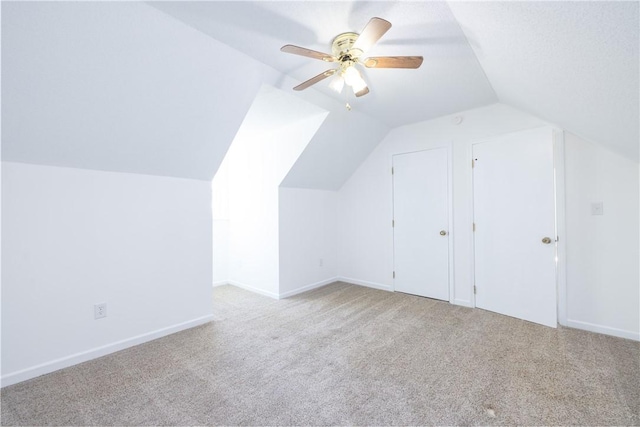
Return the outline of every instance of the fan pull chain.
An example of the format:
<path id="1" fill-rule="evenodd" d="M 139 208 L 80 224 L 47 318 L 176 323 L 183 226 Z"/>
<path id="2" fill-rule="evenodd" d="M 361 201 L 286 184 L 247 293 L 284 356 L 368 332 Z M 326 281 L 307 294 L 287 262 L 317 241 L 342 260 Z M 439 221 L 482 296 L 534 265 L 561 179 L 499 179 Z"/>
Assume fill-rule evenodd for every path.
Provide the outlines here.
<path id="1" fill-rule="evenodd" d="M 346 91 L 345 89 L 345 106 L 348 112 L 352 110 L 352 108 L 349 102 L 349 96 L 350 92 L 348 87 Z"/>

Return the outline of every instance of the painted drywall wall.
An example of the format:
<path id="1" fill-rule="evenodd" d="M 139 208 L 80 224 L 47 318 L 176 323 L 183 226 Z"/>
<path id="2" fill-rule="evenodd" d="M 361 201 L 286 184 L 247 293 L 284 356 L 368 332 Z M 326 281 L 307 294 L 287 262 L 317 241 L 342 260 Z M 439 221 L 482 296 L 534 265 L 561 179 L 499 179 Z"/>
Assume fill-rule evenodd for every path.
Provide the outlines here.
<path id="1" fill-rule="evenodd" d="M 223 162 L 221 172 L 215 176 L 213 181 L 214 197 L 217 214 L 223 220 L 214 222 L 214 233 L 220 240 L 214 242 L 214 253 L 222 254 L 227 244 L 227 282 L 276 298 L 279 296 L 279 185 L 327 116 L 326 111 L 265 84 L 261 89 L 250 109 Z M 224 241 L 225 209 L 228 217 L 227 242 Z M 223 254 L 217 258 L 222 264 L 225 260 Z M 218 267 L 222 272 L 226 267 Z"/>
<path id="2" fill-rule="evenodd" d="M 324 119 L 325 113 L 278 129 L 255 131 L 241 129 L 229 152 L 229 264 L 228 269 L 230 282 L 277 298 L 279 294 L 279 252 L 278 187 L 283 178 Z"/>
<path id="3" fill-rule="evenodd" d="M 495 104 L 490 106 L 463 112 L 457 114 L 394 129 L 370 155 L 338 192 L 339 226 L 339 276 L 351 282 L 384 289 L 392 289 L 393 253 L 391 155 L 396 154 L 452 145 L 453 181 L 453 226 L 451 230 L 454 252 L 454 289 L 452 302 L 462 305 L 471 305 L 472 279 L 471 263 L 472 257 L 471 236 L 472 213 L 470 200 L 472 195 L 471 166 L 471 143 L 492 136 L 547 125 L 543 121 L 502 104 Z M 462 123 L 456 124 L 455 117 L 462 117 Z"/>
<path id="4" fill-rule="evenodd" d="M 333 191 L 288 188 L 280 187 L 279 192 L 279 233 L 280 275 L 279 292 L 281 298 L 302 292 L 335 281 L 337 274 L 337 193 Z"/>
<path id="5" fill-rule="evenodd" d="M 92 358 L 178 330 L 211 320 L 211 292 L 211 183 L 203 181 L 4 162 L 2 169 L 2 229 L 2 376 L 3 386 Z M 98 303 L 107 303 L 107 317 L 94 321 L 94 306 Z"/>
<path id="6" fill-rule="evenodd" d="M 387 134 L 390 130 L 385 125 L 357 111 L 348 111 L 342 106 L 336 111 L 332 111 L 282 182 L 284 186 L 289 187 L 331 190 L 338 190 L 364 159 Z"/>
<path id="7" fill-rule="evenodd" d="M 0 138 L 0 242 L 2 241 L 2 153 L 2 138 Z M 2 277 L 2 245 L 0 244 L 0 333 L 2 330 L 2 305 L 1 301 Z M 1 365 L 2 345 L 2 340 L 0 335 L 0 363 Z M 2 8 L 0 5 L 0 22 L 2 22 Z M 2 121 L 0 118 L 0 135 L 2 135 Z M 2 31 L 0 31 L 0 46 L 2 46 Z M 0 71 L 2 68 L 2 59 L 0 54 Z M 2 77 L 0 72 L 0 87 L 2 87 Z M 0 387 L 1 385 L 1 366 L 0 368 Z"/>
<path id="8" fill-rule="evenodd" d="M 212 252 L 213 270 L 212 282 L 215 287 L 216 286 L 227 284 L 229 280 L 229 220 L 214 219 L 212 228 L 213 232 L 212 238 L 213 240 L 213 254 Z"/>
<path id="9" fill-rule="evenodd" d="M 212 182 L 212 214 L 213 224 L 212 228 L 213 250 L 212 257 L 213 273 L 213 286 L 228 284 L 229 274 L 228 268 L 229 262 L 229 201 L 228 162 L 223 161 L 218 170 Z"/>
<path id="10" fill-rule="evenodd" d="M 228 278 L 231 283 L 276 298 L 278 290 L 278 241 L 277 198 L 278 173 L 275 147 L 277 139 L 274 134 L 246 131 L 241 128 L 236 137 L 223 163 L 228 162 L 229 200 L 228 253 Z"/>
<path id="11" fill-rule="evenodd" d="M 566 216 L 567 296 L 567 325 L 638 340 L 640 329 L 640 278 L 638 269 L 639 249 L 639 232 L 638 163 L 586 141 L 570 133 L 565 133 Z M 602 203 L 602 215 L 594 215 L 591 208 L 593 203 Z"/>

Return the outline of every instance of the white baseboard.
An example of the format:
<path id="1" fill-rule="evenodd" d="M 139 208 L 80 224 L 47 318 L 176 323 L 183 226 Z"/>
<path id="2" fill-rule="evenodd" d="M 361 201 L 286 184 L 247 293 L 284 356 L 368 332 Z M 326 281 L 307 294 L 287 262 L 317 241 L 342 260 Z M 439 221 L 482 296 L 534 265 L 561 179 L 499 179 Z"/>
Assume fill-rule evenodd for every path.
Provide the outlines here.
<path id="1" fill-rule="evenodd" d="M 570 327 L 614 336 L 633 340 L 640 341 L 640 333 L 606 326 L 580 321 L 575 320 L 567 319 L 566 326 Z"/>
<path id="2" fill-rule="evenodd" d="M 318 288 L 335 282 L 339 280 L 336 276 L 332 278 L 328 279 L 307 285 L 296 289 L 279 294 L 279 298 L 282 299 L 286 298 L 306 292 L 310 290 Z"/>
<path id="3" fill-rule="evenodd" d="M 452 304 L 466 307 L 473 308 L 471 301 L 467 300 L 453 299 L 451 302 Z"/>
<path id="4" fill-rule="evenodd" d="M 383 284 L 355 279 L 339 276 L 335 280 L 348 283 L 371 288 L 388 291 L 393 292 L 393 288 L 391 286 Z"/>
<path id="5" fill-rule="evenodd" d="M 259 294 L 265 296 L 275 299 L 279 299 L 279 295 L 275 293 L 267 291 L 239 282 L 231 280 L 230 280 L 226 282 L 226 283 L 237 287 L 243 289 Z"/>
<path id="6" fill-rule="evenodd" d="M 217 287 L 230 284 L 229 283 L 229 281 L 226 280 L 222 281 L 213 282 L 212 287 Z"/>
<path id="7" fill-rule="evenodd" d="M 213 315 L 207 315 L 195 319 L 143 334 L 109 344 L 40 364 L 35 366 L 1 376 L 0 382 L 2 387 L 8 386 L 71 366 L 94 359 L 137 345 L 150 341 L 209 322 L 213 320 Z"/>

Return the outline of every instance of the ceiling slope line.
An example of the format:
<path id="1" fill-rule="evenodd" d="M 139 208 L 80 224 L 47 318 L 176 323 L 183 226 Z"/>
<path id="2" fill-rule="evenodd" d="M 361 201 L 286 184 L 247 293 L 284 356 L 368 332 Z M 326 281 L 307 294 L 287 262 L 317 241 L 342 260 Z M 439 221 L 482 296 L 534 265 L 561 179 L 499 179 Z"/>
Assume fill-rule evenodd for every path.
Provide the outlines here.
<path id="1" fill-rule="evenodd" d="M 449 4 L 451 0 L 446 0 L 445 3 L 451 14 L 454 18 L 455 23 L 460 30 L 464 37 L 467 43 L 471 48 L 474 57 L 476 62 L 492 92 L 494 96 L 495 102 L 501 102 L 493 85 L 479 59 L 476 49 L 477 43 L 471 43 L 469 36 L 455 15 Z"/>

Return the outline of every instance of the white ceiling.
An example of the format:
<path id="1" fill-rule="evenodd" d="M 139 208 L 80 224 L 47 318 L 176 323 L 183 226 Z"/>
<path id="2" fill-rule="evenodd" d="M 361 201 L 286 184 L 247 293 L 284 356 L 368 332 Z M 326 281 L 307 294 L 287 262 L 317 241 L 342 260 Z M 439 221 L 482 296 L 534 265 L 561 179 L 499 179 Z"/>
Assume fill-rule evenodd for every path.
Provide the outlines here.
<path id="1" fill-rule="evenodd" d="M 638 157 L 639 55 L 638 2 L 420 2 L 386 1 L 303 2 L 291 1 L 185 2 L 2 2 L 2 155 L 4 160 L 211 180 L 262 84 L 269 84 L 329 111 L 329 115 L 282 184 L 310 188 L 338 189 L 391 128 L 497 102 L 507 103 L 632 158 Z M 290 88 L 328 68 L 326 63 L 280 52 L 278 48 L 288 43 L 328 52 L 331 38 L 343 31 L 359 31 L 373 15 L 387 19 L 394 25 L 369 54 L 374 55 L 422 55 L 426 59 L 419 70 L 365 70 L 371 93 L 352 102 L 354 112 L 344 110 L 344 99 L 328 89 L 328 80 L 300 93 Z"/>
<path id="2" fill-rule="evenodd" d="M 254 67 L 255 61 L 142 3 L 128 2 L 2 2 L 2 160 L 50 165 L 210 180 L 215 172 L 263 81 L 263 71 Z M 228 69 L 219 66 L 220 55 L 236 63 L 238 84 L 229 84 Z"/>
<path id="3" fill-rule="evenodd" d="M 449 3 L 454 15 L 473 44 L 474 50 L 501 102 L 514 106 L 595 142 L 606 145 L 618 153 L 637 160 L 639 148 L 640 87 L 639 2 L 507 2 Z"/>
<path id="4" fill-rule="evenodd" d="M 69 167 L 211 180 L 261 87 L 268 85 L 287 91 L 269 99 L 272 104 L 294 99 L 312 104 L 333 115 L 309 143 L 314 157 L 304 156 L 286 179 L 290 186 L 312 185 L 316 188 L 337 189 L 386 135 L 388 128 L 365 114 L 345 111 L 344 105 L 316 91 L 294 92 L 289 89 L 296 83 L 293 79 L 144 3 L 134 2 L 2 2 L 2 160 Z M 293 118 L 273 105 L 262 109 L 262 120 L 277 123 Z M 299 116 L 309 112 L 297 106 Z"/>
<path id="5" fill-rule="evenodd" d="M 199 30 L 302 82 L 328 68 L 324 62 L 279 52 L 280 47 L 288 43 L 330 53 L 330 42 L 337 33 L 361 30 L 373 15 L 389 20 L 394 26 L 369 53 L 373 56 L 398 55 L 422 55 L 426 59 L 419 70 L 365 70 L 371 93 L 357 101 L 357 108 L 392 128 L 499 101 L 514 106 L 637 160 L 640 140 L 639 127 L 639 5 L 638 1 L 618 2 L 488 2 L 322 1 L 316 2 L 272 1 L 215 2 L 155 2 L 151 4 Z M 339 98 L 328 86 L 328 80 L 313 86 L 327 95 Z"/>
<path id="6" fill-rule="evenodd" d="M 262 85 L 251 105 L 243 121 L 241 126 L 244 131 L 257 132 L 278 129 L 299 121 L 319 116 L 326 116 L 327 112 L 326 110 L 299 98 L 289 93 L 275 88 L 269 85 Z"/>
<path id="7" fill-rule="evenodd" d="M 330 44 L 333 38 L 340 33 L 350 31 L 359 32 L 373 16 L 383 17 L 394 25 L 368 54 L 372 56 L 405 55 L 422 55 L 426 59 L 419 70 L 383 69 L 366 69 L 364 74 L 371 91 L 369 95 L 351 102 L 356 109 L 375 118 L 391 128 L 495 102 L 497 99 L 466 38 L 446 3 L 442 2 L 337 1 L 239 1 L 189 2 L 177 1 L 148 3 L 203 32 L 299 81 L 304 81 L 334 66 L 321 61 L 284 53 L 279 50 L 284 44 L 292 44 L 331 54 Z M 341 101 L 345 97 L 329 89 L 329 78 L 313 88 Z"/>

